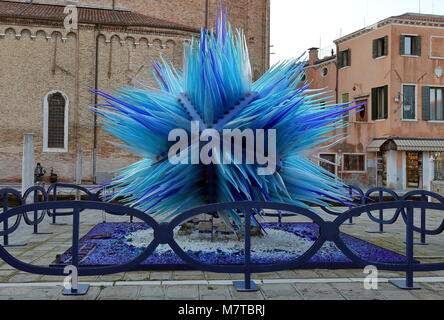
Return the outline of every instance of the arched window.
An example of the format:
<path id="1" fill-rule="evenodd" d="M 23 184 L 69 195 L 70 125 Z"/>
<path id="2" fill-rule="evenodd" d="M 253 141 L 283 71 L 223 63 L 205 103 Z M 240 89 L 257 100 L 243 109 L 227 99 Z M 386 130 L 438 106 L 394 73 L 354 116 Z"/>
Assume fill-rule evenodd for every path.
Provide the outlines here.
<path id="1" fill-rule="evenodd" d="M 68 152 L 68 108 L 69 104 L 68 97 L 63 93 L 59 91 L 51 91 L 45 96 L 44 103 L 44 143 L 43 147 L 45 152 Z"/>

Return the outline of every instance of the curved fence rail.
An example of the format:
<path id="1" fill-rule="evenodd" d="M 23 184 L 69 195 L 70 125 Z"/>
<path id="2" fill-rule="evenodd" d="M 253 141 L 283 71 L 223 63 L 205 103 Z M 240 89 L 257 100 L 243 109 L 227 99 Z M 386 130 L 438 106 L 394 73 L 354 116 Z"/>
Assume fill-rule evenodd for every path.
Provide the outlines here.
<path id="1" fill-rule="evenodd" d="M 293 269 L 303 265 L 316 255 L 326 242 L 333 242 L 342 253 L 359 267 L 373 265 L 382 270 L 406 272 L 406 279 L 401 282 L 393 282 L 400 287 L 407 289 L 415 289 L 413 272 L 444 270 L 444 263 L 419 263 L 413 259 L 414 233 L 419 233 L 423 236 L 440 234 L 444 231 L 444 198 L 436 194 L 425 191 L 416 191 L 405 194 L 401 199 L 392 191 L 387 189 L 372 189 L 357 198 L 361 205 L 341 213 L 334 213 L 337 218 L 333 221 L 328 221 L 312 210 L 288 204 L 263 202 L 243 202 L 211 204 L 188 210 L 180 214 L 168 223 L 159 223 L 142 211 L 116 204 L 100 202 L 98 196 L 79 186 L 77 190 L 82 191 L 88 195 L 88 201 L 57 201 L 55 196 L 51 201 L 46 190 L 40 187 L 33 187 L 25 192 L 23 198 L 17 191 L 10 189 L 0 190 L 3 200 L 3 212 L 0 216 L 0 222 L 4 227 L 0 235 L 4 236 L 4 244 L 0 246 L 0 258 L 18 270 L 31 273 L 56 276 L 65 275 L 63 266 L 35 266 L 19 260 L 9 253 L 5 248 L 9 246 L 7 236 L 15 231 L 23 218 L 25 223 L 34 227 L 34 233 L 38 232 L 37 227 L 47 213 L 52 218 L 58 216 L 72 216 L 72 264 L 78 271 L 79 276 L 105 275 L 132 270 L 152 255 L 159 245 L 167 245 L 188 265 L 194 269 L 212 272 L 244 274 L 244 281 L 234 283 L 240 291 L 256 290 L 256 285 L 251 280 L 251 274 Z M 86 210 L 101 210 L 110 215 L 136 217 L 153 229 L 153 238 L 149 245 L 134 259 L 124 264 L 104 267 L 87 267 L 79 264 L 79 241 L 80 215 Z M 244 213 L 244 263 L 237 265 L 215 265 L 203 263 L 183 250 L 174 238 L 174 229 L 183 223 L 202 214 L 228 210 L 237 210 Z M 319 237 L 310 248 L 298 257 L 284 263 L 270 264 L 255 264 L 251 262 L 251 222 L 257 212 L 271 210 L 280 213 L 280 221 L 284 212 L 286 216 L 300 216 L 312 220 L 319 228 Z M 380 263 L 367 260 L 357 255 L 340 237 L 340 228 L 353 219 L 366 214 L 371 220 L 380 225 L 395 224 L 401 216 L 405 223 L 406 261 L 401 263 Z M 427 210 L 437 210 L 443 213 L 443 221 L 437 229 L 427 229 L 425 221 Z M 20 205 L 14 208 L 8 208 L 8 195 L 16 196 Z M 415 209 L 421 209 L 421 226 L 414 226 Z M 384 192 L 395 197 L 395 201 L 383 201 Z M 58 187 L 74 187 L 70 185 L 57 185 L 48 190 L 54 194 Z M 396 212 L 391 219 L 385 219 L 384 211 Z M 378 196 L 376 201 L 369 201 L 370 197 L 377 192 Z M 27 200 L 32 194 L 34 203 L 27 204 Z M 412 201 L 408 199 L 419 196 L 422 201 Z M 439 203 L 428 202 L 429 197 L 435 198 Z M 371 212 L 380 212 L 376 218 Z M 40 192 L 42 201 L 37 201 Z M 74 289 L 71 293 L 79 293 Z M 14 221 L 11 227 L 10 221 Z"/>

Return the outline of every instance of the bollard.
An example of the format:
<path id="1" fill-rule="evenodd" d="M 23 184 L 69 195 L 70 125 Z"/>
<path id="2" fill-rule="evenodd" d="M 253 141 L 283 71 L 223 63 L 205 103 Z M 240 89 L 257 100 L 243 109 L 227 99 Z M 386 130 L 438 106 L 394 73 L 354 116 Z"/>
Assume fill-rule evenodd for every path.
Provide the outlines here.
<path id="1" fill-rule="evenodd" d="M 245 222 L 244 242 L 245 260 L 245 266 L 244 281 L 234 281 L 233 284 L 235 288 L 238 292 L 255 292 L 259 291 L 259 289 L 255 282 L 251 280 L 251 220 L 250 211 L 247 209 L 244 210 Z"/>

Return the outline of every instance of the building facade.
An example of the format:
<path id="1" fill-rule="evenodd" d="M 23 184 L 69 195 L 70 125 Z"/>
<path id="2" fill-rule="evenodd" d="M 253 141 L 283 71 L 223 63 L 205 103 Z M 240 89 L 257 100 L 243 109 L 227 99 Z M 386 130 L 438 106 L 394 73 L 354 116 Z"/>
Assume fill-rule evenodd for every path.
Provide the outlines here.
<path id="1" fill-rule="evenodd" d="M 407 189 L 423 189 L 430 190 L 439 185 L 443 174 L 442 162 L 444 149 L 444 115 L 443 104 L 444 82 L 443 74 L 444 62 L 444 16 L 409 14 L 388 18 L 374 25 L 343 37 L 335 41 L 337 48 L 336 61 L 329 59 L 327 76 L 323 70 L 328 64 L 316 63 L 311 68 L 316 70 L 317 78 L 313 78 L 315 84 L 318 80 L 323 85 L 327 83 L 336 93 L 335 98 L 337 103 L 353 102 L 362 106 L 360 111 L 349 114 L 346 140 L 327 150 L 319 157 L 334 161 L 340 165 L 332 169 L 348 183 L 365 187 L 385 186 L 396 190 Z M 325 78 L 320 81 L 318 76 L 323 74 Z"/>
<path id="2" fill-rule="evenodd" d="M 78 30 L 64 28 L 65 3 L 58 4 L 23 1 L 0 1 L 0 105 L 3 120 L 0 125 L 0 182 L 19 182 L 21 178 L 21 163 L 24 134 L 33 134 L 35 138 L 35 157 L 48 171 L 53 170 L 58 175 L 59 181 L 75 182 L 77 159 L 82 158 L 82 183 L 99 182 L 110 179 L 113 171 L 135 162 L 139 159 L 108 142 L 117 142 L 100 129 L 100 125 L 90 108 L 101 101 L 90 90 L 105 91 L 128 85 L 136 86 L 141 82 L 152 86 L 156 85 L 152 75 L 151 62 L 161 56 L 171 61 L 178 67 L 182 67 L 183 42 L 199 35 L 199 27 L 213 19 L 209 12 L 214 9 L 215 1 L 208 1 L 208 11 L 205 11 L 205 1 L 186 1 L 189 7 L 183 1 L 126 1 L 106 1 L 81 1 L 76 3 L 79 16 Z M 237 11 L 228 6 L 230 18 L 248 23 L 250 45 L 264 40 L 268 51 L 268 1 L 262 1 L 265 5 L 260 27 L 245 17 L 246 11 L 242 8 Z M 256 77 L 260 76 L 268 66 L 268 59 L 262 59 L 267 54 L 253 48 L 251 52 Z M 259 6 L 251 15 L 258 14 Z"/>

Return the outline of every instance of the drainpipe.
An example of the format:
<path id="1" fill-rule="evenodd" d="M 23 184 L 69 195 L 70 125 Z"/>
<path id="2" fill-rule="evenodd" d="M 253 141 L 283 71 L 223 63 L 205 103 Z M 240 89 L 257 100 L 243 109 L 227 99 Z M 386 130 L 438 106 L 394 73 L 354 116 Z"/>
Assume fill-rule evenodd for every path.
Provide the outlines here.
<path id="1" fill-rule="evenodd" d="M 339 102 L 339 70 L 337 62 L 339 55 L 339 46 L 337 43 L 336 48 L 336 90 L 336 104 L 340 103 Z"/>
<path id="2" fill-rule="evenodd" d="M 97 166 L 97 135 L 98 131 L 97 120 L 97 114 L 98 113 L 94 112 L 94 118 L 93 141 L 93 183 L 96 184 Z M 96 25 L 95 44 L 95 77 L 94 90 L 97 91 L 98 89 L 98 72 L 99 66 L 98 68 L 99 60 L 99 27 L 100 26 Z M 94 107 L 95 109 L 98 103 L 98 98 L 97 94 L 94 94 Z"/>

